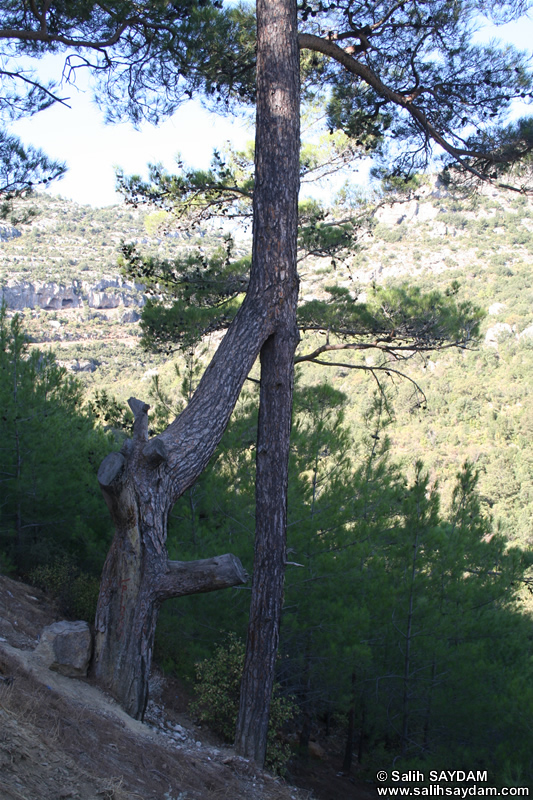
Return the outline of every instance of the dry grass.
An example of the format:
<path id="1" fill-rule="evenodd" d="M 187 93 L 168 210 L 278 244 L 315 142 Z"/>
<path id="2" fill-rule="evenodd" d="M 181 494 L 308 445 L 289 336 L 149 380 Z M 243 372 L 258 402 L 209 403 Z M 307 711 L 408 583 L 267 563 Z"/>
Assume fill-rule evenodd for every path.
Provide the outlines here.
<path id="1" fill-rule="evenodd" d="M 212 800 L 289 800 L 293 797 L 307 798 L 309 793 L 301 793 L 237 758 L 207 747 L 172 747 L 162 738 L 136 734 L 110 713 L 102 713 L 42 685 L 36 677 L 20 669 L 20 663 L 4 653 L 0 663 L 0 675 L 15 675 L 11 685 L 0 683 L 0 769 L 6 785 L 2 800 L 56 800 L 62 796 L 79 800 Z"/>
<path id="2" fill-rule="evenodd" d="M 89 681 L 59 678 L 36 662 L 30 649 L 20 650 L 21 645 L 29 649 L 52 614 L 41 599 L 38 604 L 28 596 L 28 587 L 0 576 L 0 630 L 4 638 L 13 635 L 12 650 L 0 643 L 0 677 L 14 678 L 10 684 L 0 680 L 0 748 L 1 800 L 313 800 L 312 792 L 290 786 L 235 755 L 232 750 L 217 745 L 207 730 L 194 730 L 183 744 L 173 744 L 163 735 L 155 735 L 149 728 L 117 714 L 118 708 Z M 161 699 L 168 719 L 188 727 L 181 687 L 173 685 L 166 688 Z M 349 785 L 348 794 L 334 790 L 335 800 L 369 799 L 367 792 L 360 793 Z M 5 607 L 17 622 L 18 636 L 2 616 Z M 335 772 L 328 785 L 329 798 Z"/>

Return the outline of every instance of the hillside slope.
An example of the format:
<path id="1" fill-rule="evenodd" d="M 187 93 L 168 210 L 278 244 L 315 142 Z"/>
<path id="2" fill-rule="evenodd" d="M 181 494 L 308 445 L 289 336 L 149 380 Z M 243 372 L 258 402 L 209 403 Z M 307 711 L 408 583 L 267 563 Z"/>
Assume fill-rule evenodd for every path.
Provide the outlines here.
<path id="1" fill-rule="evenodd" d="M 433 184 L 408 203 L 384 208 L 362 249 L 342 264 L 303 265 L 302 295 L 318 298 L 328 283 L 339 282 L 361 298 L 371 281 L 416 281 L 421 287 L 445 289 L 457 280 L 461 299 L 470 299 L 487 312 L 479 348 L 466 352 L 446 353 L 401 365 L 426 392 L 427 410 L 413 404 L 410 385 L 399 381 L 391 389 L 397 420 L 388 430 L 394 443 L 393 459 L 401 459 L 407 475 L 417 457 L 422 458 L 434 481 L 439 480 L 443 498 L 466 457 L 481 471 L 480 487 L 485 508 L 501 521 L 508 536 L 523 546 L 532 546 L 533 480 L 531 377 L 533 370 L 533 208 L 528 199 L 489 194 L 476 198 L 456 198 Z M 49 800 L 53 798 L 152 798 L 190 800 L 197 798 L 297 798 L 298 792 L 251 768 L 225 748 L 216 747 L 204 733 L 187 722 L 167 691 L 164 715 L 173 725 L 174 739 L 131 721 L 89 682 L 63 679 L 41 668 L 31 653 L 43 626 L 56 619 L 54 609 L 33 589 L 0 577 L 0 763 L 4 784 L 0 799 Z M 20 226 L 21 236 L 0 236 L 0 276 L 22 317 L 35 345 L 53 347 L 62 362 L 82 377 L 89 392 L 103 387 L 122 399 L 133 393 L 148 401 L 151 376 L 171 377 L 173 360 L 144 353 L 139 346 L 139 324 L 130 313 L 143 303 L 139 288 L 122 285 L 115 266 L 121 238 L 145 239 L 145 247 L 168 251 L 187 242 L 163 242 L 147 235 L 143 214 L 122 209 L 84 209 L 63 201 L 37 197 L 37 215 Z M 327 370 L 307 366 L 300 379 L 311 384 L 326 379 L 349 397 L 345 417 L 355 432 L 362 430 L 361 409 L 367 404 L 372 382 L 355 370 L 336 365 Z M 326 800 L 341 800 L 334 769 L 327 775 Z M 365 789 L 346 786 L 349 800 L 366 797 Z M 161 732 L 161 715 L 148 720 Z"/>
<path id="2" fill-rule="evenodd" d="M 208 730 L 195 724 L 186 712 L 186 702 L 180 682 L 159 675 L 151 679 L 151 696 L 144 723 L 132 719 L 90 679 L 72 679 L 49 670 L 34 651 L 44 627 L 60 619 L 56 607 L 46 595 L 36 588 L 0 575 L 0 800 L 371 800 L 376 792 L 369 784 L 338 773 L 340 759 L 329 759 L 320 747 L 324 761 L 291 767 L 302 789 L 257 768 L 253 763 L 235 755 L 231 747 L 220 744 Z"/>
<path id="3" fill-rule="evenodd" d="M 234 800 L 302 800 L 309 795 L 285 784 L 236 756 L 229 748 L 215 747 L 206 740 L 204 731 L 178 724 L 176 713 L 170 705 L 152 704 L 146 725 L 131 719 L 107 696 L 89 680 L 67 678 L 46 668 L 33 651 L 42 628 L 57 619 L 54 609 L 39 590 L 0 575 L 0 797 L 4 800 L 54 800 L 70 798 L 77 800 L 96 800 L 102 798 L 121 800 L 207 800 L 223 798 Z"/>
<path id="4" fill-rule="evenodd" d="M 415 407 L 408 382 L 389 383 L 397 422 L 389 429 L 395 452 L 408 466 L 421 457 L 435 480 L 439 479 L 444 498 L 448 501 L 455 476 L 465 458 L 472 460 L 481 471 L 480 490 L 493 517 L 504 525 L 508 536 L 523 546 L 532 546 L 533 485 L 530 441 L 533 431 L 529 384 L 533 370 L 533 208 L 532 199 L 487 188 L 477 195 L 458 196 L 434 179 L 427 179 L 406 202 L 385 205 L 378 211 L 372 232 L 363 238 L 357 251 L 335 266 L 327 259 L 301 264 L 301 293 L 305 300 L 324 296 L 325 287 L 335 282 L 362 300 L 370 283 L 415 283 L 424 290 L 458 288 L 458 299 L 471 301 L 485 311 L 481 344 L 471 351 L 442 353 L 399 365 L 427 394 L 426 408 Z M 139 316 L 144 299 L 140 287 L 125 282 L 117 267 L 121 240 L 136 241 L 143 251 L 166 256 L 196 247 L 207 250 L 217 241 L 215 231 L 163 236 L 158 234 L 149 211 L 120 206 L 104 209 L 84 208 L 62 199 L 36 195 L 28 206 L 35 211 L 14 228 L 21 236 L 10 235 L 7 224 L 0 242 L 0 281 L 13 308 L 23 311 L 25 327 L 38 347 L 52 346 L 62 363 L 81 376 L 90 394 L 103 388 L 123 401 L 133 393 L 150 402 L 151 380 L 157 373 L 170 394 L 180 387 L 170 357 L 141 350 Z M 362 406 L 375 385 L 362 374 L 339 367 L 324 368 L 306 365 L 299 370 L 306 384 L 326 380 L 348 395 L 350 410 Z M 357 415 L 346 412 L 354 430 L 358 427 Z"/>

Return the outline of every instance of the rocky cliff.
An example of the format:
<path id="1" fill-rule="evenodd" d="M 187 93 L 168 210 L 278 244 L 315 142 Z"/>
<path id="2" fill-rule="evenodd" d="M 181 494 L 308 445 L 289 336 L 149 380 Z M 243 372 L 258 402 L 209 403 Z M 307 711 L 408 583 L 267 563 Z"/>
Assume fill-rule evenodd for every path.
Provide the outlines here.
<path id="1" fill-rule="evenodd" d="M 0 224 L 0 241 L 8 241 L 11 239 L 17 238 L 21 236 L 21 232 L 13 226 L 4 224 Z"/>
<path id="2" fill-rule="evenodd" d="M 142 307 L 145 303 L 142 286 L 125 280 L 120 277 L 101 278 L 95 285 L 88 282 L 73 280 L 69 285 L 52 282 L 11 279 L 0 289 L 0 301 L 4 301 L 10 310 L 21 311 L 26 308 L 32 309 L 57 310 L 79 308 L 85 305 L 94 309 L 113 309 L 121 307 Z"/>

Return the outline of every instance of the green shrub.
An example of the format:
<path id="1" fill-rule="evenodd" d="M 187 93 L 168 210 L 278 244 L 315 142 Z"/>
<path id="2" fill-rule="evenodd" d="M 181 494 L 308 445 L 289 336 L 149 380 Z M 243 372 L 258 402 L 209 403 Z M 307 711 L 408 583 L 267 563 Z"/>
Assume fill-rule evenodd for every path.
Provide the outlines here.
<path id="1" fill-rule="evenodd" d="M 219 646 L 212 657 L 196 664 L 196 688 L 198 700 L 191 705 L 190 710 L 200 721 L 204 722 L 227 742 L 233 742 L 239 705 L 240 686 L 245 654 L 245 644 L 233 634 L 229 634 L 225 644 Z M 295 716 L 296 707 L 292 700 L 280 696 L 276 685 L 271 703 L 267 748 L 266 763 L 269 768 L 281 775 L 284 771 L 290 755 L 290 748 L 281 741 L 280 729 Z"/>
<path id="2" fill-rule="evenodd" d="M 13 560 L 9 556 L 8 554 L 4 553 L 0 549 L 0 574 L 7 575 L 16 574 L 16 566 Z"/>
<path id="3" fill-rule="evenodd" d="M 384 224 L 380 223 L 374 228 L 373 232 L 374 236 L 377 241 L 383 241 L 389 243 L 396 243 L 406 238 L 409 232 L 407 225 L 403 222 L 390 227 Z"/>

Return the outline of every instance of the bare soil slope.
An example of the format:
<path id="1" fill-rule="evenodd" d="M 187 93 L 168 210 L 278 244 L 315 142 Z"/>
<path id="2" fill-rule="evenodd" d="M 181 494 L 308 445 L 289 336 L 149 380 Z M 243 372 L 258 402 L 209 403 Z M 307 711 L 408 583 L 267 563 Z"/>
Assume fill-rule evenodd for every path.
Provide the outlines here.
<path id="1" fill-rule="evenodd" d="M 289 786 L 238 757 L 228 748 L 216 747 L 194 726 L 184 727 L 182 715 L 166 706 L 152 705 L 147 725 L 127 717 L 114 701 L 88 680 L 66 678 L 46 668 L 33 651 L 43 628 L 59 618 L 43 593 L 22 583 L 0 576 L 0 800 L 13 800 L 148 800 L 300 800 L 311 797 L 309 793 Z"/>

